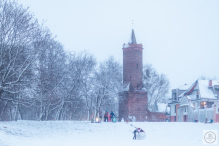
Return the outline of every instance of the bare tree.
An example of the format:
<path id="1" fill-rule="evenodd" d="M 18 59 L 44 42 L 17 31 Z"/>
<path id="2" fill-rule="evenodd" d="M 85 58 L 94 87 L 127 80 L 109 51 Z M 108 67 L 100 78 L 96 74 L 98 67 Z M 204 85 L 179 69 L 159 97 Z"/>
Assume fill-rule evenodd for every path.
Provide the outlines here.
<path id="1" fill-rule="evenodd" d="M 93 75 L 94 75 L 94 69 L 95 69 L 94 67 L 92 71 L 91 69 L 91 73 L 85 78 L 84 79 L 82 82 L 82 86 L 83 98 L 85 99 L 85 103 L 87 111 L 87 120 L 91 120 L 91 116 L 94 103 L 95 97 L 94 92 L 93 92 L 95 89 L 95 87 L 93 83 L 95 82 L 95 79 Z"/>
<path id="2" fill-rule="evenodd" d="M 37 59 L 46 41 L 52 37 L 48 30 L 38 24 L 37 18 L 34 18 L 33 14 L 28 11 L 28 8 L 24 8 L 15 1 L 1 0 L 0 3 L 0 102 L 5 102 L 4 106 L 14 105 L 10 102 L 22 102 L 14 96 L 23 91 L 30 84 L 31 76 L 33 72 L 32 67 L 33 64 Z M 4 107 L 0 112 L 1 116 L 4 111 Z"/>
<path id="3" fill-rule="evenodd" d="M 22 77 L 31 66 L 36 59 L 39 51 L 44 44 L 44 43 L 47 38 L 47 32 L 42 31 L 37 21 L 33 16 L 28 10 L 28 8 L 25 9 L 14 1 L 13 2 L 2 0 L 0 7 L 0 72 L 1 76 L 0 81 L 0 96 L 2 92 L 18 93 L 21 86 L 23 86 L 22 81 Z"/>
<path id="4" fill-rule="evenodd" d="M 0 2 L 0 120 L 15 120 L 19 119 L 32 120 L 61 120 L 86 119 L 90 120 L 91 114 L 94 117 L 99 116 L 99 111 L 105 109 L 117 109 L 118 98 L 118 94 L 122 89 L 122 69 L 120 64 L 112 57 L 96 66 L 96 61 L 92 54 L 86 52 L 74 53 L 66 53 L 62 45 L 54 39 L 48 28 L 44 27 L 43 25 L 39 25 L 38 21 L 30 11 L 17 3 L 16 1 L 2 0 Z"/>
<path id="5" fill-rule="evenodd" d="M 144 66 L 143 73 L 143 81 L 144 87 L 147 92 L 148 100 L 148 106 L 149 108 L 153 105 L 158 102 L 161 102 L 167 98 L 166 95 L 168 94 L 169 86 L 169 81 L 165 74 L 158 74 L 158 73 L 153 67 L 151 64 L 147 64 Z"/>
<path id="6" fill-rule="evenodd" d="M 117 101 L 116 105 L 117 103 L 118 105 L 118 100 L 119 92 L 121 92 L 123 86 L 122 83 L 122 66 L 111 56 L 109 59 L 101 63 L 100 64 L 97 71 L 96 70 L 95 77 L 96 80 L 95 85 L 95 95 L 96 95 L 94 103 L 95 110 L 94 117 L 99 117 L 99 112 L 108 109 L 113 109 L 113 106 L 115 106 L 115 101 Z"/>
<path id="7" fill-rule="evenodd" d="M 64 85 L 64 80 L 66 72 L 65 63 L 66 65 L 66 55 L 64 51 L 63 46 L 58 42 L 53 40 L 49 40 L 44 46 L 44 53 L 41 53 L 38 60 L 36 61 L 35 66 L 35 73 L 36 81 L 35 79 L 36 85 L 34 86 L 37 86 L 35 91 L 37 94 L 36 103 L 37 101 L 38 113 L 38 120 L 47 120 L 49 115 L 51 119 L 55 119 L 51 116 L 52 114 L 52 109 L 58 105 L 61 101 L 60 102 L 60 97 L 62 93 L 62 90 L 61 90 Z M 34 82 L 31 83 L 34 84 Z"/>
<path id="8" fill-rule="evenodd" d="M 84 51 L 85 52 L 76 53 L 72 53 L 68 54 L 66 67 L 67 69 L 66 78 L 64 79 L 65 85 L 65 89 L 64 91 L 60 97 L 62 102 L 61 103 L 58 107 L 56 119 L 63 119 L 62 115 L 67 114 L 71 115 L 71 118 L 77 117 L 80 113 L 85 113 L 86 109 L 85 103 L 83 99 L 85 98 L 88 102 L 89 94 L 90 93 L 86 92 L 88 88 L 86 87 L 88 83 L 88 81 L 92 74 L 96 65 L 96 61 L 92 55 Z M 65 112 L 69 108 L 73 109 L 69 112 Z M 68 106 L 68 108 L 65 107 Z"/>

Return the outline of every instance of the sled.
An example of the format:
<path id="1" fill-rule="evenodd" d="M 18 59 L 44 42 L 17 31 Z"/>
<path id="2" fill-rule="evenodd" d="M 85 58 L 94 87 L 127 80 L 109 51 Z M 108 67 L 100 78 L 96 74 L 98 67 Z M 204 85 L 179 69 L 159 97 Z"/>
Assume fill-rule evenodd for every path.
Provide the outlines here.
<path id="1" fill-rule="evenodd" d="M 136 139 L 140 140 L 144 140 L 146 138 L 146 134 L 143 132 L 139 132 L 141 133 L 136 133 Z"/>

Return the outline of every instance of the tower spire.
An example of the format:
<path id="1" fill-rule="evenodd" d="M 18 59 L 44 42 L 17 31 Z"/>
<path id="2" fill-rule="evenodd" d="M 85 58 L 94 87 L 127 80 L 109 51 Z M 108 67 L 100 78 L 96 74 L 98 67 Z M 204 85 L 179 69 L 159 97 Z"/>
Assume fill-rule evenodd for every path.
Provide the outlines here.
<path id="1" fill-rule="evenodd" d="M 137 44 L 136 37 L 135 36 L 134 29 L 132 29 L 131 36 L 129 43 L 130 44 Z"/>
<path id="2" fill-rule="evenodd" d="M 131 37 L 129 41 L 129 44 L 137 44 L 134 31 L 134 20 L 132 20 L 132 28 Z"/>

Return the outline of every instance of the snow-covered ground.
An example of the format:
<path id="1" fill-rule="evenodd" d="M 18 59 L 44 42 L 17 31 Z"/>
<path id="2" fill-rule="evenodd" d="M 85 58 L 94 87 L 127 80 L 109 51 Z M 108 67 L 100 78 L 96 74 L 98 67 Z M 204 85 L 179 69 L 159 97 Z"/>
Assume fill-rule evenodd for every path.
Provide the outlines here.
<path id="1" fill-rule="evenodd" d="M 93 123 L 87 122 L 65 121 L 41 121 L 43 122 L 35 121 L 20 121 L 16 122 L 0 122 L 0 146 L 133 146 L 137 145 L 142 146 L 203 146 L 203 130 L 219 130 L 219 124 L 188 123 L 184 123 L 176 122 L 178 123 L 166 122 L 148 122 L 122 123 Z M 146 140 L 133 140 L 133 135 L 134 127 L 130 126 L 130 123 L 137 127 L 141 127 L 146 133 Z"/>

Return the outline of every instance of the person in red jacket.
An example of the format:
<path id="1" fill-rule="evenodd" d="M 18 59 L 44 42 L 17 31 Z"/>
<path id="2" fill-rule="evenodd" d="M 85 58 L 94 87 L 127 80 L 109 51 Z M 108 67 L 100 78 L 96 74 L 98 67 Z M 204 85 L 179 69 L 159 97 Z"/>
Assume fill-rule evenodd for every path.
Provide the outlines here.
<path id="1" fill-rule="evenodd" d="M 108 119 L 109 115 L 107 111 L 107 109 L 104 115 L 104 122 L 106 122 L 107 121 L 108 123 Z"/>

